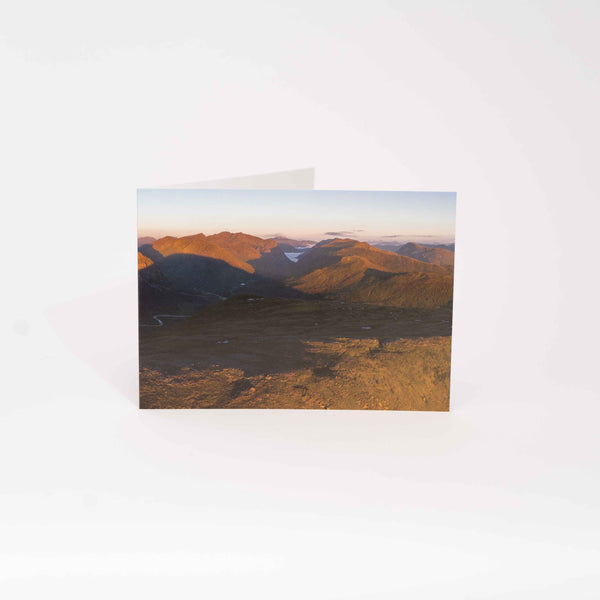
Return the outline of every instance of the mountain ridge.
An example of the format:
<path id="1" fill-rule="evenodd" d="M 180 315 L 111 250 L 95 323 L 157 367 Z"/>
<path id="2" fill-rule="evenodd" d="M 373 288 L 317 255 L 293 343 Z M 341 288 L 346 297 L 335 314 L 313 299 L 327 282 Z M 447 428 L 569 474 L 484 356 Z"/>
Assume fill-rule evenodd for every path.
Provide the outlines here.
<path id="1" fill-rule="evenodd" d="M 440 266 L 453 267 L 454 263 L 454 252 L 447 248 L 440 246 L 427 246 L 410 242 L 403 245 L 395 251 L 398 254 Z"/>

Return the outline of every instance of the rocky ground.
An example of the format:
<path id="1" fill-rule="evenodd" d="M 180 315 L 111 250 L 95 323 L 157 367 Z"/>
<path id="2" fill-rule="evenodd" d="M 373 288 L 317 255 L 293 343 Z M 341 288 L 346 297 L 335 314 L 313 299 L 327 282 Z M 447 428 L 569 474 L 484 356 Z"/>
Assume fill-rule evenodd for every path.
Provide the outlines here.
<path id="1" fill-rule="evenodd" d="M 207 309 L 190 319 L 178 319 L 156 328 L 142 328 L 140 332 L 140 395 L 142 408 L 268 408 L 448 410 L 450 371 L 451 309 L 401 309 L 340 302 L 242 296 L 233 298 Z"/>

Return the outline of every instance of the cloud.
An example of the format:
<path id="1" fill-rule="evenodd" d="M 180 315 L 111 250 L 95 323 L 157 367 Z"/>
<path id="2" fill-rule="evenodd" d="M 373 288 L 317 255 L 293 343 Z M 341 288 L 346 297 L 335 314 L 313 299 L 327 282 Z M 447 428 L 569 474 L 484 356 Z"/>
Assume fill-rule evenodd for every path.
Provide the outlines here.
<path id="1" fill-rule="evenodd" d="M 334 236 L 338 237 L 341 236 L 350 235 L 363 232 L 364 230 L 360 229 L 362 230 L 342 231 L 333 231 L 325 232 L 324 235 L 330 236 Z"/>

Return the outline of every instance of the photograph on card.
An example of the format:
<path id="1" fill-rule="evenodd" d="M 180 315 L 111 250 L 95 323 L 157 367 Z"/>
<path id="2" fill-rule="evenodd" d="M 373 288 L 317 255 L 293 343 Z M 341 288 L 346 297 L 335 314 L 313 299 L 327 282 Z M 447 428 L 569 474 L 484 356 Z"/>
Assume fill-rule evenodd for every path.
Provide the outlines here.
<path id="1" fill-rule="evenodd" d="M 449 411 L 456 193 L 439 192 L 181 189 L 142 189 L 138 191 L 139 376 L 141 408 L 213 408 L 332 409 Z"/>

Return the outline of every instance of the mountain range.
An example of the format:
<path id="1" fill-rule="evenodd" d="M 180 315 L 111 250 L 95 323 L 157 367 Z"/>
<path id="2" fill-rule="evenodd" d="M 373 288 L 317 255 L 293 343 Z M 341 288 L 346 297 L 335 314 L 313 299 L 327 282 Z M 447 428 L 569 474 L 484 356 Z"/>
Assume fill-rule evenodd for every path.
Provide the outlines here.
<path id="1" fill-rule="evenodd" d="M 334 299 L 350 302 L 399 307 L 433 307 L 449 305 L 452 299 L 453 269 L 453 252 L 445 248 L 406 244 L 393 251 L 379 249 L 365 242 L 342 238 L 313 242 L 293 240 L 282 237 L 265 239 L 243 233 L 222 232 L 212 235 L 197 234 L 178 238 L 170 236 L 139 245 L 138 259 L 140 315 L 168 312 L 190 313 L 226 298 L 241 294 L 272 297 Z M 286 257 L 286 252 L 302 253 L 295 263 Z"/>

